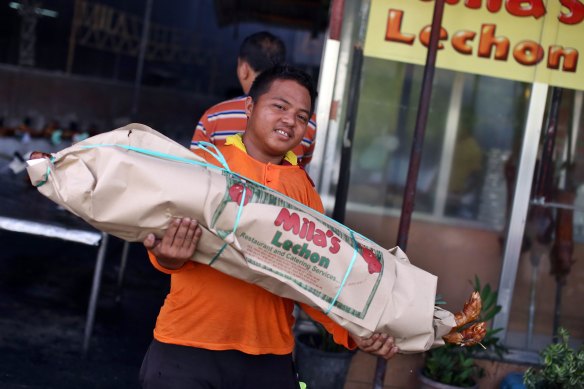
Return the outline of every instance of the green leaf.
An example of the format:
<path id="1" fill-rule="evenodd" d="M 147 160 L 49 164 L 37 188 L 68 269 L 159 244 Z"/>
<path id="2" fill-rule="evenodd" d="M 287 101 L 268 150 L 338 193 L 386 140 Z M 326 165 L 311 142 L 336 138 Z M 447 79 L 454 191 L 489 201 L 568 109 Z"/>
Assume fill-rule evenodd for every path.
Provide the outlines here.
<path id="1" fill-rule="evenodd" d="M 480 295 L 483 300 L 483 310 L 484 310 L 488 311 L 492 309 L 496 303 L 497 294 L 495 293 L 490 293 L 490 291 L 489 292 L 484 292 Z M 489 288 L 489 290 L 490 290 L 490 286 L 488 283 L 485 287 L 485 289 Z"/>
<path id="2" fill-rule="evenodd" d="M 475 275 L 474 289 L 480 291 L 481 289 L 481 285 L 480 280 L 478 276 L 479 275 Z"/>
<path id="3" fill-rule="evenodd" d="M 486 297 L 490 297 L 492 296 L 490 284 L 486 284 L 483 289 L 482 294 Z"/>

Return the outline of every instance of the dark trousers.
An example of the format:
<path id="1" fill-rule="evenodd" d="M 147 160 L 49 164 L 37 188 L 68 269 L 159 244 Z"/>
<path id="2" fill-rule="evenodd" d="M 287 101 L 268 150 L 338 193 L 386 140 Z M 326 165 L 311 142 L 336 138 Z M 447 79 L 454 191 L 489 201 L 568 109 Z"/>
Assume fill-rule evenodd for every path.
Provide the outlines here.
<path id="1" fill-rule="evenodd" d="M 294 389 L 298 389 L 299 385 L 291 354 L 285 355 L 249 355 L 236 350 L 217 351 L 163 343 L 153 340 L 144 358 L 140 372 L 140 381 L 144 389 Z"/>

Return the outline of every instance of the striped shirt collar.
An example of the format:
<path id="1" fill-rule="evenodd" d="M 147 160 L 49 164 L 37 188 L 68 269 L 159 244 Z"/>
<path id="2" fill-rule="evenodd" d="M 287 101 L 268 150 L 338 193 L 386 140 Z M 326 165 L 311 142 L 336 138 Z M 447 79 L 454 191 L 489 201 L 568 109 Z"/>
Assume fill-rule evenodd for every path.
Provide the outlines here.
<path id="1" fill-rule="evenodd" d="M 229 136 L 225 139 L 225 145 L 232 145 L 236 147 L 242 151 L 248 153 L 245 146 L 241 134 L 236 134 Z M 296 166 L 298 163 L 297 157 L 292 151 L 288 151 L 284 157 L 284 164 L 288 164 Z"/>

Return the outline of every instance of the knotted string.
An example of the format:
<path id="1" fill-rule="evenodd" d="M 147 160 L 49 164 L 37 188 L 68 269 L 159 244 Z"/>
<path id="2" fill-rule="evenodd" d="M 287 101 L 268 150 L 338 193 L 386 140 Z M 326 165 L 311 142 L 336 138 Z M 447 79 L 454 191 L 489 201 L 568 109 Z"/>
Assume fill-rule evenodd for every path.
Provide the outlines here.
<path id="1" fill-rule="evenodd" d="M 353 230 L 349 229 L 351 238 L 353 243 L 353 255 L 342 281 L 339 287 L 335 296 L 331 302 L 328 308 L 324 313 L 329 314 L 336 302 L 341 293 L 342 289 L 343 289 L 348 278 L 351 272 L 357 256 L 358 249 L 358 245 L 354 236 Z"/>
<path id="2" fill-rule="evenodd" d="M 246 196 L 247 188 L 245 185 L 243 187 L 242 198 L 241 198 L 237 213 L 236 218 L 232 232 L 233 235 L 236 236 L 235 235 L 240 219 Z M 226 241 L 211 260 L 209 264 L 210 267 L 221 254 L 227 246 L 227 242 Z"/>
<path id="3" fill-rule="evenodd" d="M 38 188 L 47 183 L 51 170 L 51 164 L 53 164 L 55 160 L 55 158 L 56 157 L 52 156 L 49 158 L 49 162 L 51 163 L 48 164 L 46 172 L 45 172 L 43 180 L 34 186 Z"/>
<path id="4" fill-rule="evenodd" d="M 199 141 L 195 147 L 197 147 L 204 151 L 208 153 L 212 156 L 223 166 L 226 171 L 231 172 L 231 171 L 223 155 L 219 150 L 214 144 L 209 142 Z M 214 152 L 210 150 L 209 151 L 209 147 L 213 148 Z"/>
<path id="5" fill-rule="evenodd" d="M 217 155 L 203 146 L 201 149 L 216 158 L 218 162 L 222 164 L 223 168 L 207 163 L 208 162 L 194 160 L 152 150 L 140 148 L 133 146 L 118 144 L 97 144 L 95 145 L 85 145 L 80 147 L 87 149 L 103 147 L 118 147 L 126 150 L 133 151 L 143 154 L 163 159 L 195 165 L 199 165 L 205 167 L 218 169 L 226 171 L 232 174 L 234 174 L 230 169 L 222 155 Z"/>

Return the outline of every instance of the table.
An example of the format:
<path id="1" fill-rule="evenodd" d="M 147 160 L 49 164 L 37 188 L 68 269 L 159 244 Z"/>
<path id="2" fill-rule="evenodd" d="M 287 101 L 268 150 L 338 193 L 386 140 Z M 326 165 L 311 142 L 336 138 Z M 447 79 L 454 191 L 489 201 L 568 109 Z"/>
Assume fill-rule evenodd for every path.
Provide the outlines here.
<path id="1" fill-rule="evenodd" d="M 87 353 L 95 319 L 95 314 L 101 281 L 108 239 L 108 235 L 98 231 L 80 218 L 65 210 L 41 194 L 31 185 L 26 172 L 15 174 L 6 167 L 0 167 L 0 229 L 16 232 L 61 239 L 92 246 L 98 246 L 98 252 L 96 257 L 91 291 L 87 311 L 82 350 L 85 357 Z M 127 259 L 128 249 L 128 243 L 126 242 L 123 249 L 118 284 L 120 286 Z"/>

